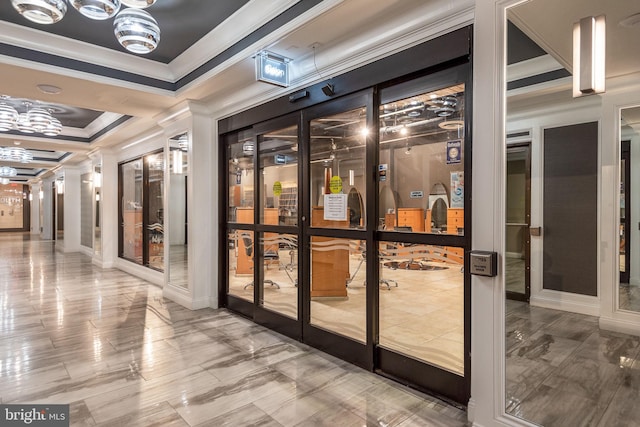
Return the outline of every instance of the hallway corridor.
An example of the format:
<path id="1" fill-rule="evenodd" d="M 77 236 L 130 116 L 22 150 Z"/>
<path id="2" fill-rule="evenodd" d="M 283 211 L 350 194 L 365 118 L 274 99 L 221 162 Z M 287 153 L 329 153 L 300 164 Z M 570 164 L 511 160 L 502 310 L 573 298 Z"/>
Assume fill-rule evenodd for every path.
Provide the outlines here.
<path id="1" fill-rule="evenodd" d="M 161 289 L 118 270 L 103 270 L 93 266 L 89 257 L 82 254 L 57 252 L 52 241 L 31 240 L 29 233 L 0 233 L 0 332 L 0 403 L 70 404 L 71 426 L 296 426 L 351 426 L 374 425 L 397 426 L 466 426 L 466 413 L 427 396 L 286 338 L 227 311 L 207 309 L 191 311 L 163 298 Z"/>

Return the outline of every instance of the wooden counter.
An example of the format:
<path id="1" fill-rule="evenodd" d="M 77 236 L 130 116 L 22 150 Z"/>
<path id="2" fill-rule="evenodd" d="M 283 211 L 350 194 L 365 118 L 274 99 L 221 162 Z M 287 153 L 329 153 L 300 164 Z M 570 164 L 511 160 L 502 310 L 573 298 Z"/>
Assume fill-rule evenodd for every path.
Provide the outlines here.
<path id="1" fill-rule="evenodd" d="M 349 257 L 348 240 L 336 237 L 314 236 L 311 239 L 311 264 L 312 268 L 311 275 L 311 298 L 334 297 L 347 298 L 347 280 L 350 276 L 349 269 Z M 323 207 L 313 207 L 311 222 L 312 226 L 321 227 L 329 227 L 344 228 L 349 226 L 349 221 L 328 221 L 324 219 L 324 211 Z M 336 245 L 345 245 L 344 249 L 339 248 L 327 250 L 313 249 L 316 244 L 318 248 L 322 247 L 322 243 L 334 241 Z"/>

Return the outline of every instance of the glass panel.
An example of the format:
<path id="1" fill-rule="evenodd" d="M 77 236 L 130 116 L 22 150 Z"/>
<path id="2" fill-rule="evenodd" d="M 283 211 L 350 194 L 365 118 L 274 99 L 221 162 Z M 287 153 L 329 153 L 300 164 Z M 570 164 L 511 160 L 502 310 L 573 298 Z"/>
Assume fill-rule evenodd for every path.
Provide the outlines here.
<path id="1" fill-rule="evenodd" d="M 254 162 L 255 140 L 250 132 L 246 131 L 234 134 L 229 137 L 231 140 L 228 147 L 229 195 L 229 222 L 248 222 L 236 217 L 236 210 L 240 208 L 254 207 Z"/>
<path id="2" fill-rule="evenodd" d="M 56 203 L 55 207 L 56 211 L 56 239 L 59 244 L 63 242 L 64 238 L 64 178 L 63 177 L 56 179 L 54 186 L 54 190 L 56 199 Z"/>
<path id="3" fill-rule="evenodd" d="M 640 123 L 640 106 L 621 109 L 620 148 L 621 155 L 620 164 L 620 189 L 619 258 L 620 262 L 619 299 L 619 309 L 640 312 L 640 199 L 638 190 L 640 181 L 640 127 L 636 124 Z"/>
<path id="4" fill-rule="evenodd" d="M 23 229 L 23 189 L 22 185 L 11 183 L 9 184 L 0 184 L 0 229 Z"/>
<path id="5" fill-rule="evenodd" d="M 625 210 L 626 194 L 625 189 L 627 185 L 625 178 L 626 162 L 624 158 L 620 161 L 620 168 L 621 172 L 620 177 L 620 211 L 619 215 L 620 227 L 619 231 L 620 239 L 619 249 L 620 267 L 620 272 L 623 273 L 627 271 L 626 266 L 626 261 L 625 257 L 626 251 L 626 217 Z"/>
<path id="6" fill-rule="evenodd" d="M 80 233 L 81 245 L 90 248 L 93 246 L 93 223 L 92 219 L 93 213 L 93 174 L 91 173 L 81 174 L 81 188 L 80 198 L 81 216 Z"/>
<path id="7" fill-rule="evenodd" d="M 364 241 L 327 237 L 313 236 L 311 240 L 311 324 L 324 329 L 362 342 L 366 342 L 366 292 L 365 283 L 366 273 L 365 246 Z"/>
<path id="8" fill-rule="evenodd" d="M 298 317 L 298 299 L 297 276 L 298 272 L 297 259 L 297 236 L 289 234 L 264 233 L 261 243 L 262 247 L 264 286 L 262 296 L 262 303 L 264 307 L 295 319 Z"/>
<path id="9" fill-rule="evenodd" d="M 293 126 L 263 135 L 259 138 L 260 160 L 260 167 L 261 171 L 259 175 L 260 185 L 264 193 L 260 202 L 261 207 L 260 220 L 262 224 L 275 224 L 297 226 L 297 212 L 298 208 L 297 199 L 298 169 L 298 126 Z"/>
<path id="10" fill-rule="evenodd" d="M 315 120 L 310 122 L 311 131 L 311 188 L 312 226 L 327 228 L 361 228 L 365 223 L 365 199 L 366 191 L 365 168 L 365 150 L 368 131 L 366 124 L 366 108 L 360 108 Z"/>
<path id="11" fill-rule="evenodd" d="M 148 254 L 148 265 L 153 268 L 160 270 L 164 270 L 164 167 L 165 163 L 164 156 L 164 152 L 146 156 L 145 159 L 148 165 L 148 210 L 146 214 Z"/>
<path id="12" fill-rule="evenodd" d="M 526 214 L 527 174 L 526 158 L 527 152 L 523 150 L 507 150 L 507 180 L 506 215 L 507 219 L 506 228 L 506 256 L 505 260 L 506 268 L 506 287 L 508 291 L 516 292 L 522 294 L 526 293 L 525 247 L 528 234 L 528 227 Z"/>
<path id="13" fill-rule="evenodd" d="M 143 175 L 141 158 L 121 165 L 122 186 L 123 244 L 123 250 L 122 257 L 136 262 L 142 265 L 142 201 L 143 185 L 142 181 Z"/>
<path id="14" fill-rule="evenodd" d="M 381 290 L 379 294 L 380 316 L 379 342 L 381 346 L 440 367 L 459 375 L 464 375 L 464 275 L 462 267 L 462 248 L 445 247 L 387 242 L 381 242 L 379 246 L 380 280 Z"/>
<path id="15" fill-rule="evenodd" d="M 379 167 L 380 197 L 379 211 L 380 217 L 380 229 L 410 232 L 464 234 L 464 86 L 461 84 L 432 92 L 410 97 L 380 106 L 380 163 Z"/>
<path id="16" fill-rule="evenodd" d="M 188 288 L 188 248 L 187 239 L 188 235 L 187 222 L 187 192 L 188 158 L 187 153 L 188 145 L 185 146 L 184 140 L 187 133 L 170 140 L 170 146 L 175 145 L 170 148 L 169 183 L 169 201 L 168 205 L 169 213 L 169 232 L 168 236 L 169 246 L 169 283 L 175 286 Z"/>
<path id="17" fill-rule="evenodd" d="M 95 198 L 94 230 L 94 250 L 96 254 L 101 254 L 101 220 L 100 215 L 101 187 L 102 177 L 101 170 L 101 166 L 95 166 L 94 170 L 93 179 Z"/>
<path id="18" fill-rule="evenodd" d="M 228 238 L 229 258 L 229 275 L 228 279 L 229 287 L 228 294 L 253 302 L 254 301 L 253 282 L 253 270 L 254 266 L 253 259 L 254 255 L 253 238 L 253 232 L 245 230 L 230 230 Z"/>

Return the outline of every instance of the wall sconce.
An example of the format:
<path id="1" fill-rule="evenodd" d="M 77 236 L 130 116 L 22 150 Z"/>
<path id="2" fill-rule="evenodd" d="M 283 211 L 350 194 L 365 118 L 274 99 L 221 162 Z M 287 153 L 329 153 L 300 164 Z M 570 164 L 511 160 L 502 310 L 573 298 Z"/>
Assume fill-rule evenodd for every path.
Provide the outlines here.
<path id="1" fill-rule="evenodd" d="M 101 177 L 101 173 L 96 171 L 93 176 L 93 181 L 94 187 L 101 187 L 102 185 L 101 181 L 102 181 Z"/>
<path id="2" fill-rule="evenodd" d="M 181 174 L 183 171 L 183 159 L 182 155 L 183 151 L 181 150 L 175 150 L 171 152 L 173 157 L 172 166 L 172 170 L 173 174 Z"/>
<path id="3" fill-rule="evenodd" d="M 61 195 L 64 194 L 64 181 L 56 181 L 57 194 Z"/>
<path id="4" fill-rule="evenodd" d="M 41 201 L 44 197 L 44 192 L 41 188 L 41 190 L 39 190 L 39 198 Z"/>
<path id="5" fill-rule="evenodd" d="M 355 171 L 353 170 L 349 170 L 349 185 L 353 187 L 355 183 Z"/>
<path id="6" fill-rule="evenodd" d="M 605 16 L 601 15 L 596 17 L 591 16 L 583 18 L 578 22 L 574 24 L 573 31 L 573 96 L 576 97 L 605 92 L 605 41 L 606 35 L 605 26 Z"/>
<path id="7" fill-rule="evenodd" d="M 29 201 L 33 201 L 33 194 L 31 193 L 29 193 L 28 197 Z"/>

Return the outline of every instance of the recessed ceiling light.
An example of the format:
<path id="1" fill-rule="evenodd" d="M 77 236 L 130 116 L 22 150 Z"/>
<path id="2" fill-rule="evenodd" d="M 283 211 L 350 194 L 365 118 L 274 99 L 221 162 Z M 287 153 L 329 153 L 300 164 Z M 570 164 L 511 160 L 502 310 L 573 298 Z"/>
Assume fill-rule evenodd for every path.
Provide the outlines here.
<path id="1" fill-rule="evenodd" d="M 620 26 L 631 28 L 640 27 L 640 13 L 636 13 L 636 14 L 631 15 L 621 20 L 619 23 Z"/>
<path id="2" fill-rule="evenodd" d="M 48 94 L 58 94 L 62 92 L 62 88 L 53 85 L 45 84 L 40 84 L 36 87 L 42 92 Z"/>
<path id="3" fill-rule="evenodd" d="M 18 146 L 22 144 L 21 143 L 20 141 L 14 141 L 14 145 Z"/>

